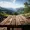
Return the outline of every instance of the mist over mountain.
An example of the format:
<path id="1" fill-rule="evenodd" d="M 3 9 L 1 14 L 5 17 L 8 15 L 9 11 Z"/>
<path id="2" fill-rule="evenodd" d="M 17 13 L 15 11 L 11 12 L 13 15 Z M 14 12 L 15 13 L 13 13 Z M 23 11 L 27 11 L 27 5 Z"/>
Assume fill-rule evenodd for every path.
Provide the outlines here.
<path id="1" fill-rule="evenodd" d="M 24 8 L 22 7 L 20 8 L 16 8 L 18 14 L 20 14 L 24 13 Z"/>
<path id="2" fill-rule="evenodd" d="M 15 9 L 13 8 L 8 8 L 6 9 L 12 10 L 16 12 L 17 11 L 15 7 Z"/>
<path id="3" fill-rule="evenodd" d="M 0 7 L 0 12 L 6 13 L 9 14 L 14 14 L 12 13 L 17 12 L 19 14 L 23 13 L 24 9 L 23 7 L 14 9 L 12 8 L 6 8 Z"/>
<path id="4" fill-rule="evenodd" d="M 12 8 L 8 9 L 6 8 L 0 7 L 0 12 L 4 12 L 9 14 L 13 14 L 15 12 Z"/>

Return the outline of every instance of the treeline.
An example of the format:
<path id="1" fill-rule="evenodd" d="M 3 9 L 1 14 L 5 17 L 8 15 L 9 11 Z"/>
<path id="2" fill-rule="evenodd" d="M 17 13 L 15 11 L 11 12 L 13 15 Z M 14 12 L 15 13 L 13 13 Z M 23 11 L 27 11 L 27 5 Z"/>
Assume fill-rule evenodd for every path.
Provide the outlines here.
<path id="1" fill-rule="evenodd" d="M 24 5 L 24 16 L 29 17 L 30 17 L 30 0 L 26 0 L 28 1 L 24 3 L 25 7 Z"/>
<path id="2" fill-rule="evenodd" d="M 28 1 L 24 3 L 25 7 L 24 9 L 24 13 L 29 13 L 30 11 L 30 0 L 26 0 Z"/>

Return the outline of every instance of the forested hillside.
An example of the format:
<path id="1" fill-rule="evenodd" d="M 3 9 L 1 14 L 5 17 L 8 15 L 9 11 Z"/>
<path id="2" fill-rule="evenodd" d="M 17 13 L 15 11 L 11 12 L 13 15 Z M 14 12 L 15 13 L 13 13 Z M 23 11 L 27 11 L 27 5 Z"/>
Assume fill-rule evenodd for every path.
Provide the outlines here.
<path id="1" fill-rule="evenodd" d="M 29 17 L 30 17 L 30 0 L 26 0 L 28 1 L 24 3 L 25 7 L 24 5 L 24 16 Z"/>

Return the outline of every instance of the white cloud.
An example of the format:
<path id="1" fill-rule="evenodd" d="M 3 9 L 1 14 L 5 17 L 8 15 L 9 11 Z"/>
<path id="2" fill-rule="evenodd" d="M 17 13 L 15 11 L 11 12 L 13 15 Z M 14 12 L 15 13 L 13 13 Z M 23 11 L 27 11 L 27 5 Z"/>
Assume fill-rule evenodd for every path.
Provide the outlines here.
<path id="1" fill-rule="evenodd" d="M 17 2 L 15 1 L 17 0 L 13 0 L 13 3 Z"/>
<path id="2" fill-rule="evenodd" d="M 15 8 L 22 7 L 24 5 L 13 4 L 15 3 L 9 2 L 5 2 L 1 1 L 0 4 L 1 7 L 10 8 Z"/>

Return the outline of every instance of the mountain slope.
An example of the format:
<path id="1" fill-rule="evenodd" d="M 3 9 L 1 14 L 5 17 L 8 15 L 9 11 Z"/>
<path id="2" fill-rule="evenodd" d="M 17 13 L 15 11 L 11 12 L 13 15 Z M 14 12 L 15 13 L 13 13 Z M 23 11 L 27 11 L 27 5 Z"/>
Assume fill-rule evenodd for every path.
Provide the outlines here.
<path id="1" fill-rule="evenodd" d="M 16 9 L 18 14 L 23 14 L 24 12 L 24 8 L 20 7 L 22 8 L 18 8 Z"/>
<path id="2" fill-rule="evenodd" d="M 0 7 L 0 12 L 3 12 L 4 14 L 4 12 L 8 14 L 12 14 L 16 11 L 12 11 L 14 10 L 4 8 Z"/>

